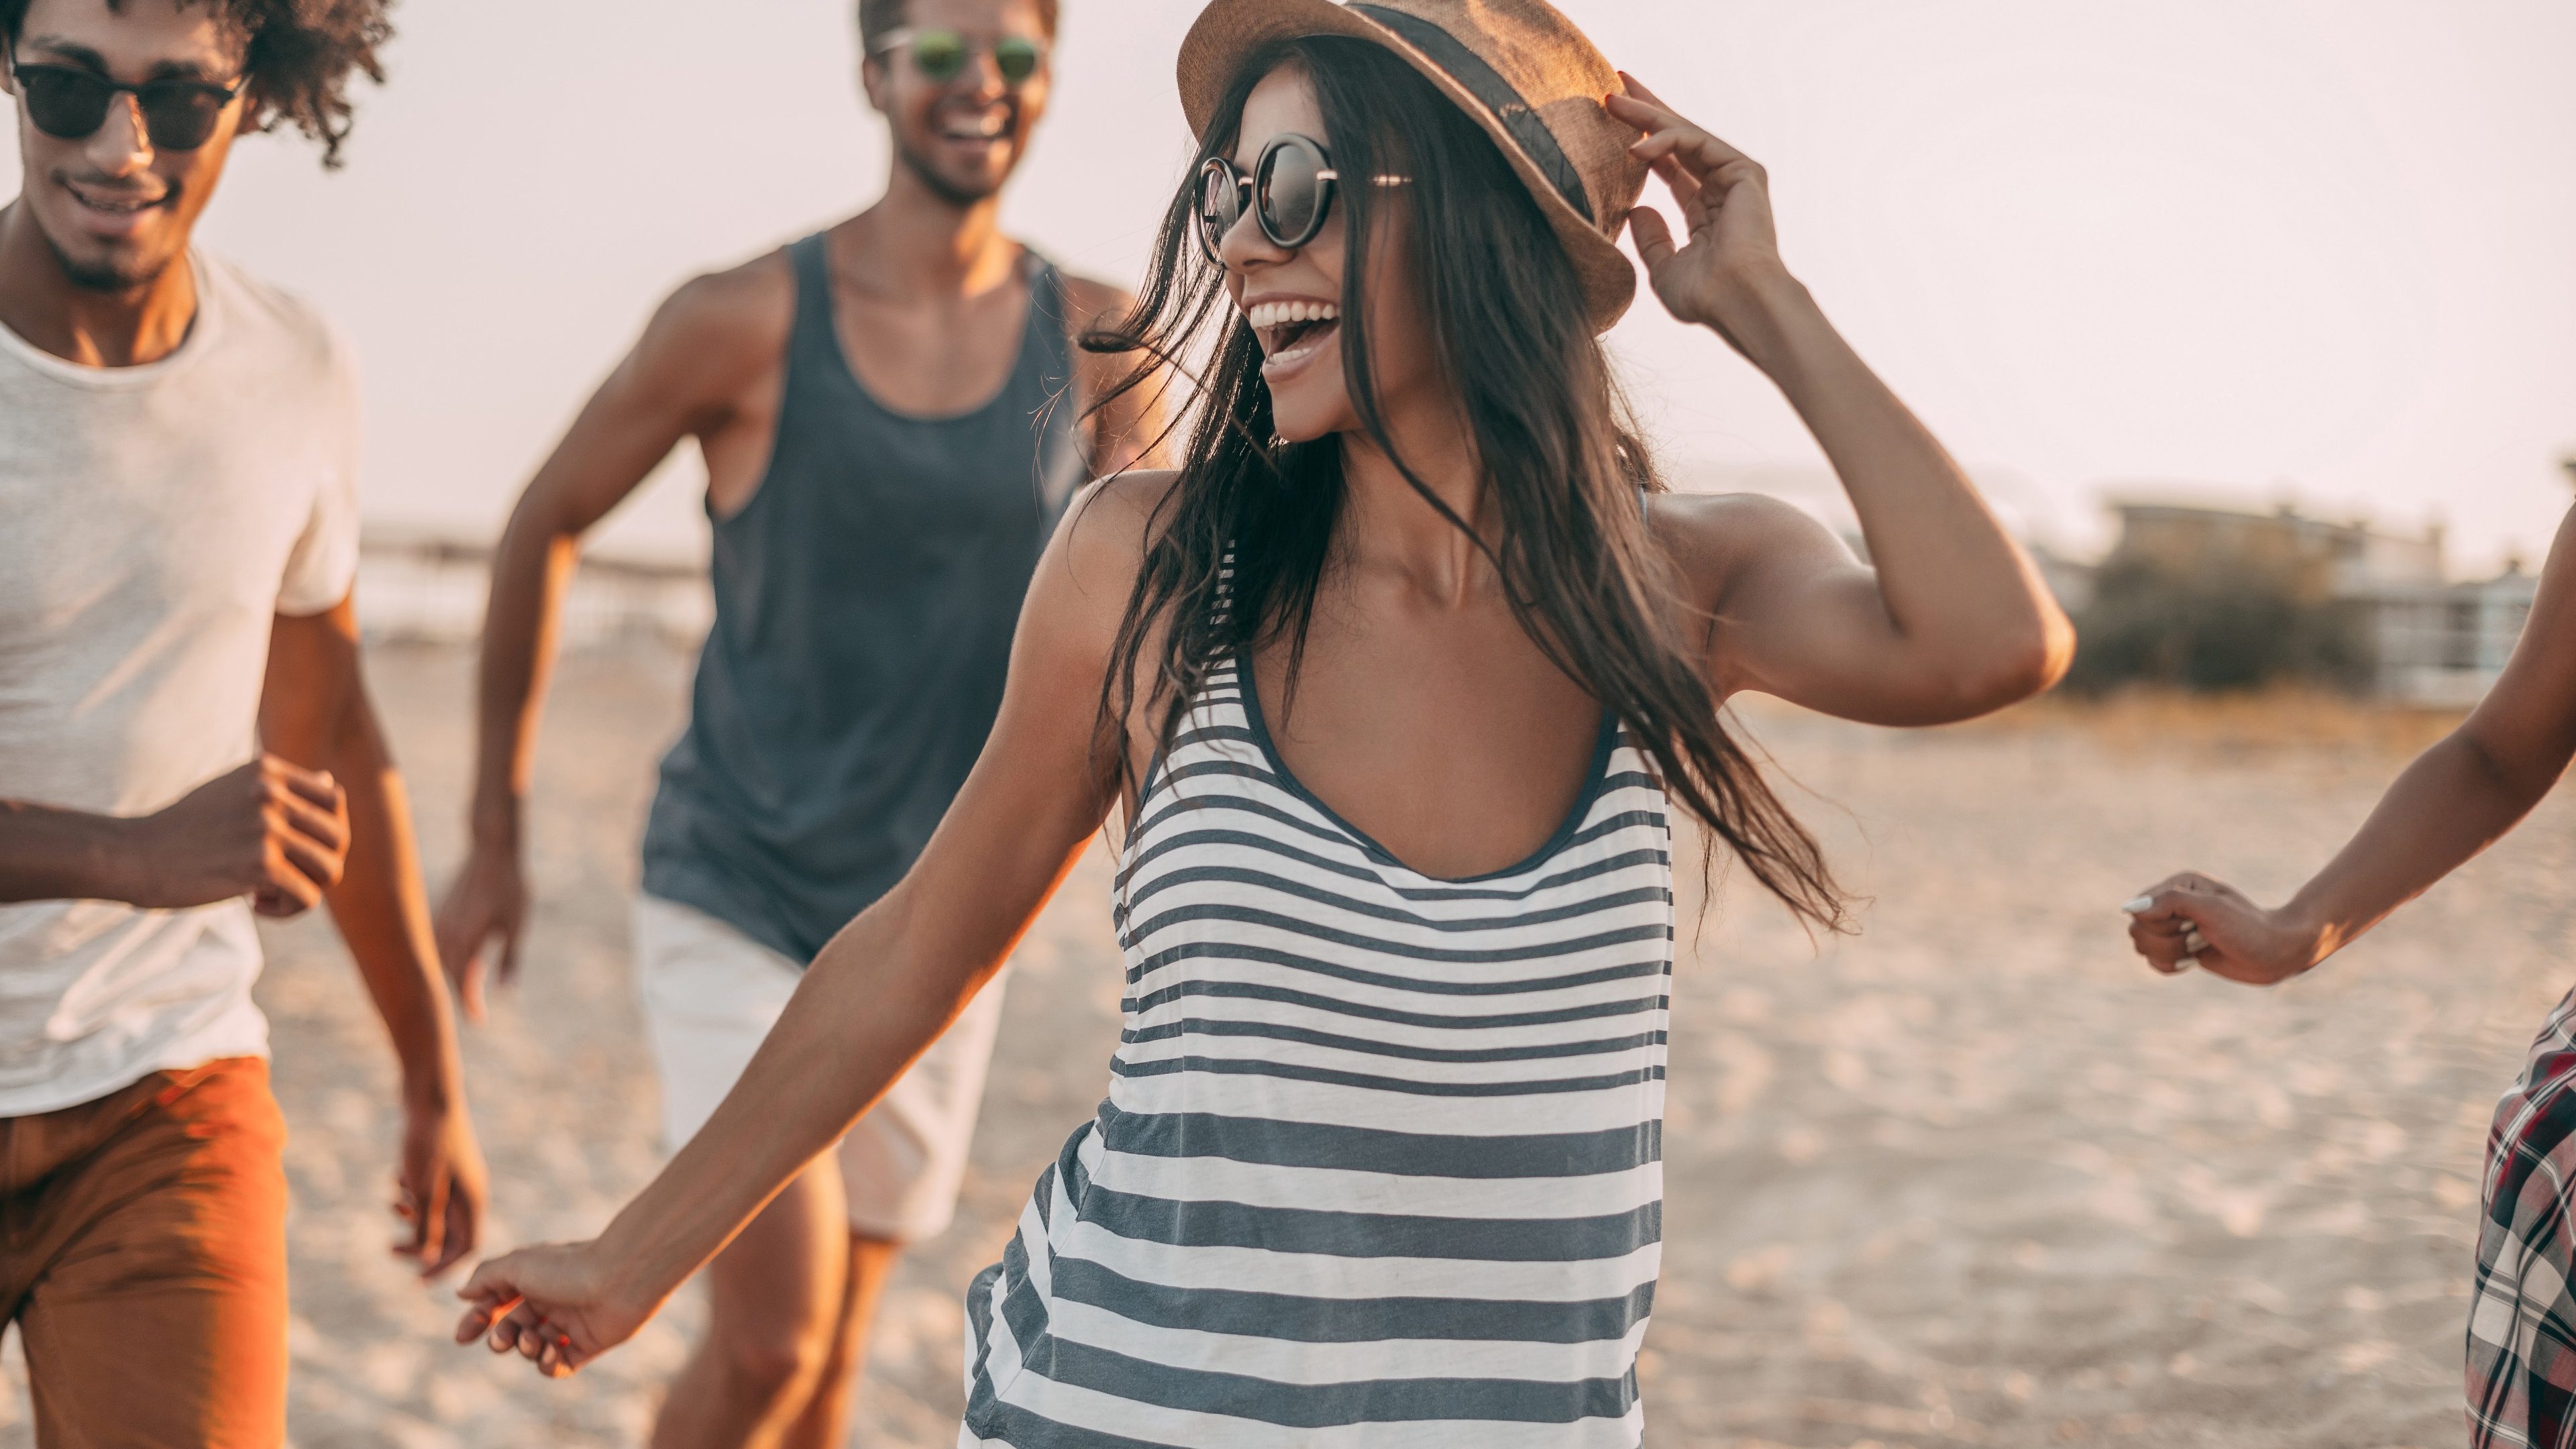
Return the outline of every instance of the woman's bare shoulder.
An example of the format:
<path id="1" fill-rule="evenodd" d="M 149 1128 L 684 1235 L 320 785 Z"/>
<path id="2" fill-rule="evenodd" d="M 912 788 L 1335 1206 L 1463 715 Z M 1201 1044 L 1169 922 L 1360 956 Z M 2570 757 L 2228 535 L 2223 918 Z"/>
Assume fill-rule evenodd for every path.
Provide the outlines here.
<path id="1" fill-rule="evenodd" d="M 1107 637 L 1116 633 L 1178 475 L 1168 470 L 1134 470 L 1096 481 L 1076 495 L 1041 567 L 1033 599 L 1044 598 L 1048 613 L 1065 623 L 1081 622 L 1080 635 Z"/>
<path id="2" fill-rule="evenodd" d="M 1796 559 L 1853 562 L 1848 548 L 1820 521 L 1791 503 L 1762 494 L 1665 494 L 1652 497 L 1648 512 L 1650 533 L 1700 593 L 1712 596 L 1723 591 L 1729 582 L 1762 564 Z"/>
<path id="3" fill-rule="evenodd" d="M 1167 519 L 1171 497 L 1180 477 L 1176 470 L 1128 470 L 1096 481 L 1078 494 L 1069 509 L 1064 529 L 1068 556 L 1077 563 L 1111 567 L 1131 578 L 1145 554 L 1154 531 Z"/>

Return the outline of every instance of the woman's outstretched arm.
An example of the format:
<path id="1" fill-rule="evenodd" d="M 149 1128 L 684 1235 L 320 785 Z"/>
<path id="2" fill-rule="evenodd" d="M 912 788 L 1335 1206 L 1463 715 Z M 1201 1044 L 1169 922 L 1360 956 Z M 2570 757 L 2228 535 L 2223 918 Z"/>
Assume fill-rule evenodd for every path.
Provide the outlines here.
<path id="1" fill-rule="evenodd" d="M 2576 512 L 2563 522 L 2542 577 L 2532 616 L 2503 675 L 2461 726 L 2409 765 L 2346 847 L 2283 906 L 2264 910 L 2231 886 L 2194 871 L 2171 877 L 2131 903 L 2135 948 L 2157 969 L 2171 974 L 2196 962 L 2218 975 L 2250 984 L 2273 985 L 2319 964 L 2508 832 L 2550 791 L 2576 755 Z"/>
<path id="2" fill-rule="evenodd" d="M 814 961 L 774 1029 L 710 1121 L 594 1241 L 524 1249 L 483 1264 L 459 1293 L 471 1304 L 456 1330 L 460 1344 L 483 1337 L 497 1353 L 517 1349 L 551 1375 L 567 1374 L 628 1337 L 805 1166 L 833 1143 L 946 1028 L 990 979 L 1102 824 L 1116 792 L 1115 758 L 1094 727 L 1104 673 L 1140 556 L 1145 520 L 1169 475 L 1135 474 L 1097 487 L 1079 502 L 1042 561 L 1021 618 L 1001 713 L 974 771 L 911 872 L 894 890 L 844 928 Z"/>
<path id="3" fill-rule="evenodd" d="M 2033 566 L 1936 439 L 1853 350 L 1780 258 L 1764 169 L 1630 80 L 1630 95 L 1607 98 L 1612 114 L 1648 133 L 1634 149 L 1669 186 L 1688 234 L 1678 238 L 1659 212 L 1640 206 L 1631 221 L 1657 295 L 1678 319 L 1710 327 L 1777 384 L 1823 448 L 1854 504 L 1875 568 L 1863 566 L 1821 526 L 1784 504 L 1754 497 L 1657 499 L 1656 525 L 1712 622 L 1707 645 L 1712 679 L 1724 693 L 1753 688 L 1848 718 L 1893 725 L 1931 724 L 1971 717 L 2036 694 L 2059 679 L 2072 658 L 2074 633 Z"/>

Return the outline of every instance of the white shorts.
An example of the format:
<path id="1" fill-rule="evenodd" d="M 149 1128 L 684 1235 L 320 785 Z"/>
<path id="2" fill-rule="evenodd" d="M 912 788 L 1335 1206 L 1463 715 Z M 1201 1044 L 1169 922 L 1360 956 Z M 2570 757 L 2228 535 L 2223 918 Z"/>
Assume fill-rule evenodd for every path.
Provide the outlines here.
<path id="1" fill-rule="evenodd" d="M 707 1123 L 783 1010 L 803 974 L 792 961 L 705 912 L 640 894 L 634 908 L 634 953 L 645 1018 L 661 1081 L 665 1147 L 674 1151 Z M 1003 982 L 996 977 L 949 1030 L 849 1132 L 836 1149 L 854 1233 L 905 1243 L 934 1236 L 949 1224 L 958 1198 L 1000 1015 Z"/>

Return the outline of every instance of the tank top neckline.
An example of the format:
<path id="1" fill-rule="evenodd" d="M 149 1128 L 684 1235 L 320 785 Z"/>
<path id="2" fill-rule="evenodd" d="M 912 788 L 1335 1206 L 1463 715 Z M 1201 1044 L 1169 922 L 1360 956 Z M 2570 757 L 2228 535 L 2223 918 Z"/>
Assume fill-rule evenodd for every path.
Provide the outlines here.
<path id="1" fill-rule="evenodd" d="M 1031 350 L 1043 344 L 1039 330 L 1057 310 L 1043 289 L 1051 287 L 1054 265 L 1033 248 L 1022 246 L 1019 278 L 1027 293 L 1018 349 L 1000 385 L 983 400 L 959 411 L 926 415 L 896 408 L 877 395 L 861 376 L 848 354 L 841 329 L 837 299 L 833 284 L 828 231 L 815 234 L 799 244 L 809 250 L 811 275 L 801 279 L 800 293 L 810 292 L 814 300 L 807 322 L 820 327 L 821 341 L 837 377 L 871 408 L 893 422 L 926 427 L 951 427 L 982 424 L 1009 403 L 1027 368 Z"/>
<path id="2" fill-rule="evenodd" d="M 1617 713 L 1605 707 L 1584 783 L 1557 828 L 1526 857 L 1502 868 L 1460 877 L 1434 875 L 1409 865 L 1367 832 L 1357 827 L 1298 779 L 1285 762 L 1269 730 L 1250 659 L 1238 653 L 1230 662 L 1250 737 L 1281 788 L 1316 811 L 1375 862 L 1439 886 L 1468 886 L 1503 880 L 1531 872 L 1561 852 L 1581 830 L 1610 775 L 1610 764 L 1620 736 Z"/>

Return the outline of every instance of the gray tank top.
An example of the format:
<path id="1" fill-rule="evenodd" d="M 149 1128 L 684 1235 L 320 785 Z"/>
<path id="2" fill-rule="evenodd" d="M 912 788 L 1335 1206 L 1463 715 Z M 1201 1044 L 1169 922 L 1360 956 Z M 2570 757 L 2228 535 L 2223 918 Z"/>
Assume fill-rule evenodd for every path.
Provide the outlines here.
<path id="1" fill-rule="evenodd" d="M 643 845 L 643 890 L 708 913 L 801 963 L 908 871 L 975 763 L 999 709 L 1015 623 L 1042 547 L 1086 467 L 1071 394 L 1073 357 L 1059 273 L 1031 254 L 1029 319 L 1017 364 L 998 394 L 972 412 L 925 419 L 890 411 L 859 383 L 840 346 L 822 235 L 788 247 L 797 282 L 797 305 L 772 460 L 752 500 L 732 517 L 713 517 L 715 618 L 697 669 L 690 726 L 665 758 Z"/>

